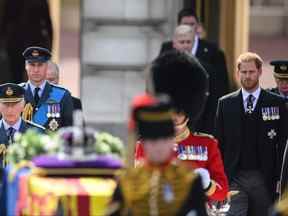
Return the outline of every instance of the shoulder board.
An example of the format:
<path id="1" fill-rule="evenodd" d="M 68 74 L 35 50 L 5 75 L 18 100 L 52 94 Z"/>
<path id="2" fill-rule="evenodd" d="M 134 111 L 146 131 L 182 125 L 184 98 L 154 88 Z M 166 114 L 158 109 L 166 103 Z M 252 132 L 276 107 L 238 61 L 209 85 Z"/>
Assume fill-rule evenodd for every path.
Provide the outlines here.
<path id="1" fill-rule="evenodd" d="M 44 130 L 46 130 L 46 128 L 40 125 L 28 120 L 25 120 L 26 123 L 38 128 L 40 128 Z"/>
<path id="2" fill-rule="evenodd" d="M 272 92 L 277 92 L 277 88 L 268 88 L 265 90 Z"/>
<path id="3" fill-rule="evenodd" d="M 194 135 L 197 136 L 204 137 L 212 139 L 216 139 L 215 138 L 213 135 L 199 132 L 195 132 Z"/>
<path id="4" fill-rule="evenodd" d="M 64 87 L 60 85 L 57 85 L 49 83 L 52 87 L 57 88 L 64 89 L 62 90 L 68 91 L 70 90 L 68 90 Z"/>
<path id="5" fill-rule="evenodd" d="M 25 87 L 27 83 L 26 82 L 22 82 L 22 83 L 17 84 L 22 87 Z"/>

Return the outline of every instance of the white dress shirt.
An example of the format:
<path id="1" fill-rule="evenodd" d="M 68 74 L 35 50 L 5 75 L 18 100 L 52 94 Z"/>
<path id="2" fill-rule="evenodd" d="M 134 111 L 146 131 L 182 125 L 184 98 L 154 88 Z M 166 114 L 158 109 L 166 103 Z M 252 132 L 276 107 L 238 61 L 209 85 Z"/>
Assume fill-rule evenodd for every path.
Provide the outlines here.
<path id="1" fill-rule="evenodd" d="M 43 92 L 47 81 L 46 80 L 39 86 L 37 86 L 33 85 L 29 80 L 28 83 L 29 85 L 33 95 L 34 97 L 35 88 L 37 87 L 41 89 L 38 91 L 39 98 L 41 98 Z"/>
<path id="2" fill-rule="evenodd" d="M 197 48 L 198 50 L 199 40 L 199 36 L 196 34 L 195 34 L 193 46 L 191 52 L 192 56 L 196 56 Z"/>
<path id="3" fill-rule="evenodd" d="M 254 98 L 253 105 L 253 112 L 255 108 L 260 95 L 261 89 L 259 86 L 255 91 L 251 93 L 246 91 L 246 90 L 242 88 L 241 90 L 242 92 L 243 103 L 245 112 L 249 111 L 247 109 L 247 104 L 249 95 L 253 95 L 255 99 Z"/>
<path id="4" fill-rule="evenodd" d="M 4 119 L 1 120 L 1 124 L 5 127 L 4 128 L 6 132 L 10 127 L 13 127 L 15 131 L 15 132 L 20 130 L 21 123 L 22 121 L 20 117 L 17 122 L 13 125 L 9 125 Z"/>

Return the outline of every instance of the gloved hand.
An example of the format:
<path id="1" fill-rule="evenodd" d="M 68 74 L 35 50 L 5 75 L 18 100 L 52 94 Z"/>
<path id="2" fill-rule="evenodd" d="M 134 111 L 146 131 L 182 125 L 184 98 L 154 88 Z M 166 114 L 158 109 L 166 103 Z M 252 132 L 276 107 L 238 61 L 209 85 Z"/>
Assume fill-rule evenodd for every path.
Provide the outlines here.
<path id="1" fill-rule="evenodd" d="M 208 170 L 204 168 L 198 168 L 194 169 L 194 172 L 198 174 L 199 175 L 200 175 L 202 181 L 203 189 L 205 190 L 209 187 L 211 180 L 210 175 Z"/>

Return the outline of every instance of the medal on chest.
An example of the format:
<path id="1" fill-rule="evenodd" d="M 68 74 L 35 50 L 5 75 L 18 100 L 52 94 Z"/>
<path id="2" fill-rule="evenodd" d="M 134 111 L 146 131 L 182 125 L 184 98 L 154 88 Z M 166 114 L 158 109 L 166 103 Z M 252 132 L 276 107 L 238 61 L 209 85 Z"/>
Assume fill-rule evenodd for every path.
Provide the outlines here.
<path id="1" fill-rule="evenodd" d="M 178 147 L 178 158 L 181 160 L 192 160 L 203 161 L 207 161 L 208 159 L 208 150 L 207 146 L 197 145 L 185 145 L 179 144 Z"/>

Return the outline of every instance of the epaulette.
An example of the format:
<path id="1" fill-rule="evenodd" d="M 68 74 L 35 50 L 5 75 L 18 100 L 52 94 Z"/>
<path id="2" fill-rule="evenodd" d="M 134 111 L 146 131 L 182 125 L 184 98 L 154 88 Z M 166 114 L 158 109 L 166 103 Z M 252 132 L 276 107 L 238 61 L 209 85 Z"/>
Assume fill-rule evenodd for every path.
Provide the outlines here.
<path id="1" fill-rule="evenodd" d="M 205 133 L 199 132 L 194 132 L 193 134 L 196 136 L 204 137 L 212 139 L 216 139 L 215 138 L 213 135 Z"/>
<path id="2" fill-rule="evenodd" d="M 277 88 L 267 88 L 266 90 L 270 92 L 277 92 Z"/>
<path id="3" fill-rule="evenodd" d="M 46 128 L 38 124 L 28 120 L 24 120 L 26 123 L 38 128 L 40 128 L 44 130 L 46 130 Z"/>
<path id="4" fill-rule="evenodd" d="M 27 83 L 25 82 L 21 82 L 23 83 L 19 83 L 18 85 L 24 88 L 25 87 Z"/>
<path id="5" fill-rule="evenodd" d="M 48 83 L 53 87 L 62 89 L 66 91 L 70 91 L 68 89 L 63 86 L 55 84 Z"/>

